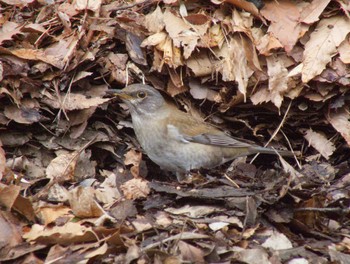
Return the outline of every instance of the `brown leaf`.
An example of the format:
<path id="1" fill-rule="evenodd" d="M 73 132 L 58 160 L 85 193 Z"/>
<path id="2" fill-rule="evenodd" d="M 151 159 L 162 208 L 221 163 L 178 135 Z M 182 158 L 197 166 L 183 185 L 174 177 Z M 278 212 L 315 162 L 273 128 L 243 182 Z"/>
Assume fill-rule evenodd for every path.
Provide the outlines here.
<path id="1" fill-rule="evenodd" d="M 320 224 L 322 220 L 320 216 L 320 212 L 318 211 L 307 211 L 299 210 L 301 211 L 296 211 L 294 214 L 294 219 L 298 224 L 300 228 L 304 229 L 304 232 L 307 232 L 313 229 L 317 229 L 317 227 L 321 225 Z M 325 197 L 317 196 L 313 196 L 313 197 L 300 203 L 298 208 L 324 208 L 325 204 Z"/>
<path id="2" fill-rule="evenodd" d="M 163 19 L 165 24 L 165 28 L 173 42 L 176 47 L 182 47 L 184 50 L 183 55 L 185 59 L 188 59 L 195 48 L 200 37 L 204 35 L 207 31 L 209 27 L 209 23 L 202 25 L 191 25 L 175 15 L 168 9 L 164 12 Z"/>
<path id="3" fill-rule="evenodd" d="M 327 119 L 331 124 L 343 137 L 349 146 L 350 146 L 350 112 L 348 107 L 344 107 L 341 109 L 331 111 L 328 115 L 327 113 L 326 117 Z"/>
<path id="4" fill-rule="evenodd" d="M 234 256 L 236 260 L 246 263 L 253 264 L 270 264 L 268 252 L 262 248 L 256 248 L 254 249 L 243 249 L 242 251 L 236 252 Z"/>
<path id="5" fill-rule="evenodd" d="M 138 232 L 142 232 L 148 230 L 150 230 L 152 228 L 152 224 L 143 216 L 140 216 L 138 215 L 136 220 L 134 220 L 133 219 L 132 224 L 137 231 Z"/>
<path id="6" fill-rule="evenodd" d="M 270 96 L 271 100 L 276 106 L 276 107 L 280 108 L 282 104 L 283 98 L 284 93 L 288 90 L 288 71 L 284 65 L 284 64 L 281 58 L 275 55 L 273 55 L 266 58 L 267 62 L 268 71 L 269 79 L 269 84 L 268 89 L 271 95 Z"/>
<path id="7" fill-rule="evenodd" d="M 1 232 L 0 241 L 1 248 L 0 255 L 0 259 L 5 258 L 3 257 L 8 257 L 11 255 L 7 255 L 11 248 L 21 243 L 22 241 L 20 230 L 19 231 L 18 225 L 19 225 L 18 221 L 10 212 L 0 211 L 0 228 Z"/>
<path id="8" fill-rule="evenodd" d="M 0 203 L 5 209 L 10 210 L 11 210 L 19 194 L 21 188 L 20 187 L 15 185 L 11 185 L 7 186 L 3 184 L 1 184 L 0 187 Z"/>
<path id="9" fill-rule="evenodd" d="M 167 36 L 168 35 L 164 32 L 158 32 L 152 35 L 151 35 L 145 39 L 143 41 L 140 46 L 142 47 L 151 46 L 156 46 L 162 43 L 166 40 Z"/>
<path id="10" fill-rule="evenodd" d="M 344 40 L 347 35 L 350 31 L 350 24 L 347 18 L 343 16 L 333 16 L 333 17 L 322 19 L 318 24 L 315 30 L 310 34 L 310 40 L 306 43 L 303 61 L 302 80 L 305 84 L 306 83 L 316 76 L 320 74 L 325 68 L 327 64 L 331 61 L 332 57 L 336 54 L 337 48 Z"/>
<path id="11" fill-rule="evenodd" d="M 324 10 L 327 6 L 329 4 L 330 0 L 313 0 L 312 2 L 306 5 L 307 6 L 303 8 L 301 13 L 300 16 L 300 21 L 307 24 L 311 24 L 319 20 L 319 17 Z"/>
<path id="12" fill-rule="evenodd" d="M 52 160 L 46 169 L 46 176 L 49 178 L 57 180 L 61 182 L 63 181 L 72 180 L 74 176 L 75 169 L 79 156 L 78 152 L 75 151 L 71 153 L 65 153 L 61 154 Z"/>
<path id="13" fill-rule="evenodd" d="M 63 205 L 56 205 L 49 204 L 41 206 L 40 206 L 36 209 L 37 213 L 37 215 L 40 219 L 43 224 L 46 225 L 53 223 L 59 218 L 62 217 L 66 217 L 70 219 L 74 217 L 71 213 L 69 213 L 71 209 L 67 206 Z"/>
<path id="14" fill-rule="evenodd" d="M 260 54 L 267 56 L 269 56 L 272 54 L 273 50 L 275 50 L 279 48 L 282 48 L 283 46 L 279 40 L 271 33 L 265 34 L 262 32 L 263 31 L 258 29 L 255 31 L 254 38 L 254 39 L 256 43 L 256 47 Z"/>
<path id="15" fill-rule="evenodd" d="M 199 248 L 180 240 L 178 244 L 178 245 L 182 258 L 183 261 L 187 261 L 193 263 L 205 263 L 204 258 L 204 251 Z"/>
<path id="16" fill-rule="evenodd" d="M 212 60 L 209 56 L 206 50 L 202 50 L 199 52 L 194 52 L 186 62 L 187 67 L 189 67 L 192 71 L 196 77 L 200 77 L 212 74 L 215 70 L 215 65 Z"/>
<path id="17" fill-rule="evenodd" d="M 29 241 L 35 241 L 39 243 L 53 244 L 58 243 L 63 244 L 68 244 L 80 242 L 87 242 L 96 240 L 96 233 L 92 229 L 92 227 L 88 227 L 79 223 L 69 222 L 62 226 L 55 226 L 49 227 L 42 225 L 34 224 L 28 232 L 23 234 L 23 238 Z"/>
<path id="18" fill-rule="evenodd" d="M 134 201 L 124 199 L 113 206 L 109 212 L 115 219 L 123 221 L 127 218 L 130 217 L 135 217 L 137 214 L 137 210 L 135 204 L 134 206 Z"/>
<path id="19" fill-rule="evenodd" d="M 349 37 L 343 41 L 338 47 L 339 57 L 342 62 L 346 64 L 350 64 L 350 37 Z"/>
<path id="20" fill-rule="evenodd" d="M 14 22 L 8 21 L 6 21 L 2 26 L 0 30 L 0 43 L 1 45 L 4 41 L 11 40 L 12 40 L 12 37 L 16 35 L 21 33 L 21 26 L 18 24 Z"/>
<path id="21" fill-rule="evenodd" d="M 96 172 L 96 161 L 92 160 L 91 159 L 91 150 L 87 149 L 85 149 L 79 153 L 79 156 L 77 164 L 74 173 L 74 180 L 77 181 L 82 181 L 89 178 L 95 178 Z"/>
<path id="22" fill-rule="evenodd" d="M 188 22 L 194 25 L 202 25 L 210 21 L 210 17 L 207 16 L 203 14 L 191 14 L 184 17 Z"/>
<path id="23" fill-rule="evenodd" d="M 81 10 L 85 10 L 87 9 L 96 12 L 100 9 L 102 2 L 102 0 L 96 0 L 92 1 L 86 0 L 76 0 L 75 2 L 74 0 L 75 7 L 76 9 Z"/>
<path id="24" fill-rule="evenodd" d="M 142 41 L 142 39 L 138 36 L 129 32 L 126 35 L 126 41 L 125 39 L 126 48 L 130 57 L 135 63 L 146 66 L 148 64 L 147 63 L 144 52 L 143 51 L 140 46 Z"/>
<path id="25" fill-rule="evenodd" d="M 224 2 L 227 2 L 232 4 L 236 6 L 245 10 L 246 11 L 251 13 L 256 16 L 260 17 L 259 11 L 256 5 L 252 2 L 251 2 L 244 0 L 224 0 Z M 212 0 L 212 2 L 214 2 L 218 0 L 216 0 Z"/>
<path id="26" fill-rule="evenodd" d="M 24 48 L 20 48 L 20 49 L 11 50 L 10 53 L 11 54 L 20 58 L 30 60 L 39 60 L 61 69 L 64 67 L 64 63 L 61 59 L 54 55 L 46 54 L 44 50 L 37 50 Z"/>
<path id="27" fill-rule="evenodd" d="M 36 0 L 1 0 L 1 2 L 8 4 L 6 5 L 23 6 L 27 6 L 29 4 L 34 2 Z"/>
<path id="28" fill-rule="evenodd" d="M 142 153 L 140 152 L 136 152 L 135 150 L 131 149 L 125 155 L 125 162 L 124 160 L 125 165 L 132 165 L 131 171 L 133 176 L 136 178 L 139 177 L 139 171 L 140 163 L 142 159 Z"/>
<path id="29" fill-rule="evenodd" d="M 270 32 L 280 41 L 287 52 L 290 52 L 296 43 L 298 39 L 301 35 L 302 25 L 299 21 L 300 17 L 300 12 L 297 6 L 297 3 L 286 0 L 281 0 L 277 2 L 273 1 L 266 2 L 265 6 L 262 8 L 261 13 L 265 18 L 271 21 L 268 32 Z"/>
<path id="30" fill-rule="evenodd" d="M 154 33 L 161 32 L 164 28 L 165 25 L 163 19 L 163 13 L 159 5 L 157 7 L 153 12 L 146 15 L 145 18 L 145 26 L 148 30 L 150 32 Z"/>
<path id="31" fill-rule="evenodd" d="M 128 199 L 137 200 L 135 199 L 143 198 L 147 197 L 150 192 L 150 189 L 148 185 L 148 181 L 138 178 L 137 179 L 133 179 L 126 182 L 120 186 L 120 187 L 123 192 L 125 197 Z"/>
<path id="32" fill-rule="evenodd" d="M 68 62 L 69 62 L 73 55 L 76 49 L 76 47 L 78 43 L 78 36 L 77 36 L 73 34 L 71 36 L 67 38 L 63 38 L 49 46 L 48 46 L 38 58 L 40 60 L 50 64 L 61 69 L 63 69 Z"/>
<path id="33" fill-rule="evenodd" d="M 183 215 L 188 216 L 192 218 L 198 218 L 203 217 L 210 214 L 223 211 L 223 209 L 218 206 L 212 206 L 204 205 L 206 206 L 196 205 L 192 205 L 194 206 L 189 205 L 185 205 L 185 206 L 178 208 L 172 208 L 170 207 L 165 209 L 165 211 L 176 215 Z"/>
<path id="34" fill-rule="evenodd" d="M 0 182 L 2 178 L 3 178 L 6 167 L 6 158 L 4 149 L 2 147 L 1 136 L 0 139 Z"/>
<path id="35" fill-rule="evenodd" d="M 189 82 L 190 90 L 191 95 L 196 99 L 207 99 L 211 101 L 220 102 L 221 99 L 219 93 L 210 88 L 208 85 L 202 84 L 193 80 Z"/>
<path id="36" fill-rule="evenodd" d="M 13 206 L 13 209 L 22 215 L 30 221 L 33 222 L 35 221 L 35 214 L 31 199 L 18 195 Z"/>
<path id="37" fill-rule="evenodd" d="M 109 206 L 111 204 L 121 197 L 121 195 L 117 187 L 117 178 L 116 174 L 113 173 L 108 171 L 102 171 L 101 174 L 102 175 L 106 177 L 105 179 L 95 191 L 95 196 L 96 198 L 99 202 Z"/>
<path id="38" fill-rule="evenodd" d="M 40 121 L 41 116 L 38 109 L 39 109 L 39 103 L 34 99 L 25 99 L 21 102 L 21 106 L 19 108 L 15 105 L 10 105 L 5 107 L 4 112 L 5 115 L 8 119 L 13 120 L 18 123 L 25 124 L 31 124 Z"/>
<path id="39" fill-rule="evenodd" d="M 220 62 L 216 66 L 220 73 L 221 72 L 223 81 L 236 81 L 238 84 L 238 89 L 244 96 L 246 99 L 246 90 L 248 83 L 248 79 L 253 73 L 252 69 L 248 65 L 248 63 L 244 48 L 243 47 L 244 44 L 241 38 L 236 34 L 229 42 L 230 43 L 225 42 L 222 47 L 218 52 L 217 50 L 217 56 L 222 58 Z"/>
<path id="40" fill-rule="evenodd" d="M 23 132 L 25 131 L 19 132 L 10 132 L 12 131 L 6 132 L 5 131 L 0 133 L 0 139 L 3 145 L 5 146 L 9 146 L 13 147 L 17 146 L 21 146 L 28 142 L 31 138 L 31 135 L 28 133 Z"/>
<path id="41" fill-rule="evenodd" d="M 98 106 L 110 100 L 111 99 L 95 97 L 89 98 L 83 94 L 73 93 L 66 94 L 62 93 L 60 97 L 62 99 L 58 99 L 53 96 L 49 98 L 43 98 L 42 101 L 43 102 L 52 107 L 58 109 L 62 108 L 68 111 L 84 109 L 92 107 Z"/>
<path id="42" fill-rule="evenodd" d="M 97 107 L 91 107 L 89 108 L 77 111 L 72 111 L 67 114 L 69 119 L 70 125 L 72 126 L 71 129 L 70 138 L 75 139 L 79 138 L 84 132 L 86 128 L 88 123 L 88 119 L 93 115 L 96 110 Z"/>
<path id="43" fill-rule="evenodd" d="M 91 187 L 87 187 L 78 186 L 78 187 L 73 189 L 70 193 L 71 195 L 69 199 L 69 202 L 74 215 L 83 218 L 98 217 L 103 216 L 104 212 L 100 205 L 95 201 L 95 190 Z"/>
<path id="44" fill-rule="evenodd" d="M 331 155 L 332 155 L 336 148 L 335 148 L 334 144 L 323 135 L 310 129 L 309 128 L 304 136 L 305 138 L 309 143 L 309 145 L 312 145 L 322 156 L 328 160 Z"/>
<path id="45" fill-rule="evenodd" d="M 294 248 L 291 242 L 283 233 L 279 233 L 278 231 L 273 231 L 271 236 L 265 240 L 265 242 L 261 245 L 265 248 L 269 248 L 275 250 L 281 250 Z"/>
<path id="46" fill-rule="evenodd" d="M 112 80 L 116 80 L 117 82 L 122 84 L 126 84 L 127 78 L 126 65 L 128 60 L 128 56 L 127 54 L 117 53 L 117 54 L 110 52 L 106 58 L 106 69 L 107 69 L 112 72 L 111 73 L 111 78 Z"/>

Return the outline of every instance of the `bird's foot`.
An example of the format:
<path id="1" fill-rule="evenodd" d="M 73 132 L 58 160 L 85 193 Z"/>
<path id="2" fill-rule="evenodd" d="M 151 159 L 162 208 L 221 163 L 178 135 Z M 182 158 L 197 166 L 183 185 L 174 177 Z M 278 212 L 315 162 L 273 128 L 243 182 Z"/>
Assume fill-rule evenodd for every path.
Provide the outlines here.
<path id="1" fill-rule="evenodd" d="M 188 173 L 176 172 L 176 176 L 179 183 L 181 184 L 185 184 L 192 183 L 193 179 L 193 178 L 191 173 Z"/>
<path id="2" fill-rule="evenodd" d="M 176 174 L 178 182 L 182 184 L 202 184 L 208 180 L 198 171 L 192 171 L 194 172 L 181 173 L 177 172 Z"/>

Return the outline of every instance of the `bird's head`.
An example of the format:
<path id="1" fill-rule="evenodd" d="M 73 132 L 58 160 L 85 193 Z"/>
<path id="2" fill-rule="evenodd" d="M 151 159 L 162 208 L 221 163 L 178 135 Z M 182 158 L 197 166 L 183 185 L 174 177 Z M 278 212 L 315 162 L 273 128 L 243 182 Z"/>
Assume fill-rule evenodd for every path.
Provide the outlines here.
<path id="1" fill-rule="evenodd" d="M 140 84 L 132 84 L 123 89 L 119 90 L 116 89 L 108 90 L 107 94 L 111 94 L 122 99 L 122 101 L 126 103 L 130 110 L 131 114 L 145 115 L 154 113 L 160 109 L 165 103 L 163 96 L 154 88 L 148 85 Z"/>

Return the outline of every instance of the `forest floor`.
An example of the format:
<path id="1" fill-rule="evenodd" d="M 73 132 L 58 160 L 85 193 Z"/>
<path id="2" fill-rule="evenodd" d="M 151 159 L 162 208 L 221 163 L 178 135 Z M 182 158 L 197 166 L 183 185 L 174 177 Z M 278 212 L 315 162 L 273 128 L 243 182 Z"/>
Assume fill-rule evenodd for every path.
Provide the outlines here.
<path id="1" fill-rule="evenodd" d="M 80 0 L 69 1 L 35 0 L 0 0 L 0 263 L 233 263 L 350 263 L 350 3 L 341 0 L 277 1 L 212 0 L 204 1 L 148 0 L 144 1 Z M 106 97 L 109 88 L 120 89 L 129 84 L 143 82 L 161 90 L 183 110 L 218 127 L 236 137 L 258 144 L 292 151 L 293 157 L 284 158 L 272 155 L 246 156 L 212 170 L 191 171 L 191 182 L 178 184 L 175 176 L 162 170 L 143 153 L 133 131 L 127 107 L 117 99 Z"/>

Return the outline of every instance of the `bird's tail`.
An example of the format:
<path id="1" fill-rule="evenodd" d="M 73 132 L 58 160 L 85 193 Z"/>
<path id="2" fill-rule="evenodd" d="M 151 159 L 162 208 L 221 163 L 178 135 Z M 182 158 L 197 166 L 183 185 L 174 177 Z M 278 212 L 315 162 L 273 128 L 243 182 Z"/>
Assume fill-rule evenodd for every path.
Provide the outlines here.
<path id="1" fill-rule="evenodd" d="M 250 150 L 252 150 L 252 154 L 255 153 L 269 154 L 273 154 L 277 155 L 277 153 L 282 156 L 288 157 L 293 156 L 294 156 L 292 152 L 287 150 L 277 150 L 273 148 L 269 148 L 263 147 L 255 146 Z"/>

